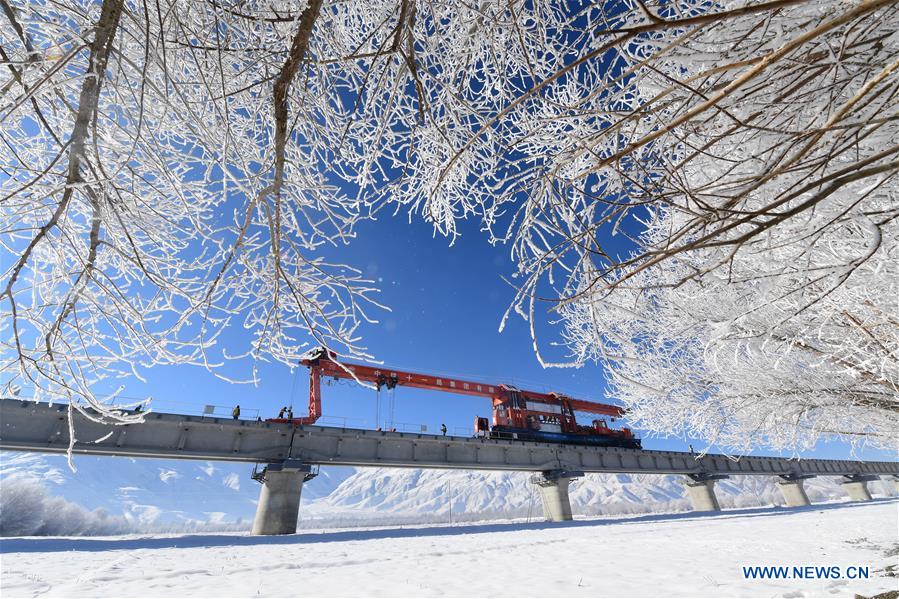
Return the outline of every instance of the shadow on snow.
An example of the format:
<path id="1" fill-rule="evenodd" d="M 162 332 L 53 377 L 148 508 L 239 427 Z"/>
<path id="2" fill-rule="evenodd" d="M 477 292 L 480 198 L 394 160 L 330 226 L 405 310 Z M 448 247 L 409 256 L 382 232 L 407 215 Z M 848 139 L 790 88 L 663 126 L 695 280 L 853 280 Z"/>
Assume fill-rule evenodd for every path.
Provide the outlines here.
<path id="1" fill-rule="evenodd" d="M 281 545 L 355 541 L 413 537 L 436 537 L 551 529 L 600 527 L 610 525 L 626 525 L 681 521 L 724 520 L 763 517 L 779 517 L 806 512 L 853 509 L 879 503 L 899 503 L 897 498 L 879 498 L 866 502 L 829 503 L 790 508 L 779 506 L 729 510 L 722 512 L 689 512 L 578 520 L 566 522 L 518 522 L 458 525 L 438 525 L 314 532 L 302 532 L 290 535 L 270 536 L 252 536 L 248 534 L 189 534 L 165 536 L 134 536 L 111 538 L 67 537 L 25 537 L 0 539 L 0 554 L 75 551 L 97 552 L 123 550 L 185 548 L 205 548 L 235 546 Z"/>

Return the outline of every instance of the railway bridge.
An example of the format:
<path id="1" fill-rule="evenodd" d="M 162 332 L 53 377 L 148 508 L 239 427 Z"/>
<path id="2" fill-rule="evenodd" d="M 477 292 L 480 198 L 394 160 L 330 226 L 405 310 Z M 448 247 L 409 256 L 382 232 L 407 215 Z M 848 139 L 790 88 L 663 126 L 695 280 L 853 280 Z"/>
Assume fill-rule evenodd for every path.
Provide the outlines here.
<path id="1" fill-rule="evenodd" d="M 695 511 L 721 510 L 714 491 L 715 482 L 733 475 L 775 476 L 788 506 L 810 505 L 802 481 L 815 476 L 836 476 L 852 500 L 871 500 L 867 482 L 883 477 L 895 480 L 899 489 L 899 462 L 874 462 L 746 456 L 737 459 L 713 453 L 702 456 L 681 452 L 571 445 L 353 429 L 148 412 L 143 423 L 113 426 L 96 423 L 75 412 L 75 454 L 243 462 L 265 466 L 253 469 L 253 477 L 263 484 L 252 533 L 258 535 L 295 533 L 303 483 L 312 478 L 320 465 L 520 471 L 532 472 L 531 482 L 539 488 L 546 519 L 556 522 L 573 518 L 568 493 L 570 480 L 588 473 L 641 473 L 682 475 Z M 69 446 L 68 406 L 63 404 L 50 404 L 14 399 L 0 399 L 0 449 L 64 454 Z"/>

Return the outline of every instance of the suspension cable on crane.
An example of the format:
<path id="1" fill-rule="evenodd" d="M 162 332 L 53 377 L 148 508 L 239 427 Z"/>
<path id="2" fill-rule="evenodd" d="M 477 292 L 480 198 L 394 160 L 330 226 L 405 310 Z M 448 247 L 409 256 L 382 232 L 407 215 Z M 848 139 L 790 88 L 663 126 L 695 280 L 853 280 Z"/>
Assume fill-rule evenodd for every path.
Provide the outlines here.
<path id="1" fill-rule="evenodd" d="M 389 423 L 388 430 L 393 430 L 395 427 L 395 387 L 389 389 L 389 408 L 390 412 L 389 417 L 390 418 Z"/>
<path id="2" fill-rule="evenodd" d="M 293 368 L 293 378 L 290 393 L 288 399 L 288 405 L 293 405 L 296 394 L 297 382 L 299 374 L 299 368 Z"/>
<path id="3" fill-rule="evenodd" d="M 376 392 L 376 408 L 375 412 L 376 416 L 375 421 L 376 427 L 375 425 L 376 430 L 381 428 L 380 419 L 380 386 L 378 386 Z"/>

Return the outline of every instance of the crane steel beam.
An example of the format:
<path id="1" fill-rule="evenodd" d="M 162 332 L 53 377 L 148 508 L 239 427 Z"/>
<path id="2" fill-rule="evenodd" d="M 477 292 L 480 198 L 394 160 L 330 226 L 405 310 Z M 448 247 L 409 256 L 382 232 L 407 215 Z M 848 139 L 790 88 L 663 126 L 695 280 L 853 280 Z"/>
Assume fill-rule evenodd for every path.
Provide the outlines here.
<path id="1" fill-rule="evenodd" d="M 400 370 L 383 366 L 336 361 L 336 355 L 325 348 L 317 348 L 307 353 L 300 363 L 310 369 L 309 416 L 292 418 L 294 424 L 306 425 L 315 423 L 322 413 L 321 378 L 354 379 L 390 389 L 401 386 L 448 393 L 490 398 L 494 403 L 515 394 L 527 401 L 560 405 L 565 402 L 574 410 L 593 414 L 620 417 L 624 415 L 623 407 L 572 398 L 556 393 L 546 393 L 515 388 L 500 384 L 494 385 L 439 375 L 432 375 Z"/>
<path id="2" fill-rule="evenodd" d="M 868 462 L 844 460 L 801 459 L 750 456 L 737 459 L 711 453 L 700 458 L 686 452 L 642 450 L 500 440 L 313 426 L 306 426 L 161 413 L 147 413 L 143 423 L 118 426 L 97 424 L 76 413 L 74 453 L 154 458 L 276 463 L 289 459 L 311 464 L 361 466 L 464 469 L 534 472 L 564 470 L 583 472 L 681 474 L 703 477 L 722 475 L 770 475 L 790 477 L 820 475 L 855 477 L 867 475 L 899 475 L 899 462 Z M 66 406 L 13 399 L 0 399 L 0 450 L 65 453 L 69 444 Z"/>

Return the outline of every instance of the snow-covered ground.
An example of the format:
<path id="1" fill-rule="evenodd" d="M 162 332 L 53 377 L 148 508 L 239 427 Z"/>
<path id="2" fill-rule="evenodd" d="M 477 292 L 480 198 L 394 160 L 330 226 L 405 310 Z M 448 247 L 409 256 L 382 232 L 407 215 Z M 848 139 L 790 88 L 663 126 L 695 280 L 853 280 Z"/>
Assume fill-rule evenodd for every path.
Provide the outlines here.
<path id="1" fill-rule="evenodd" d="M 346 596 L 654 596 L 847 597 L 857 593 L 868 596 L 897 589 L 899 500 L 882 499 L 867 503 L 831 503 L 798 509 L 750 508 L 713 515 L 688 514 L 646 515 L 584 520 L 561 524 L 509 523 L 310 532 L 280 537 L 253 537 L 243 534 L 127 536 L 99 538 L 8 538 L 1 541 L 0 591 L 3 597 Z M 807 566 L 868 567 L 869 579 L 756 580 L 744 578 L 743 566 Z"/>

